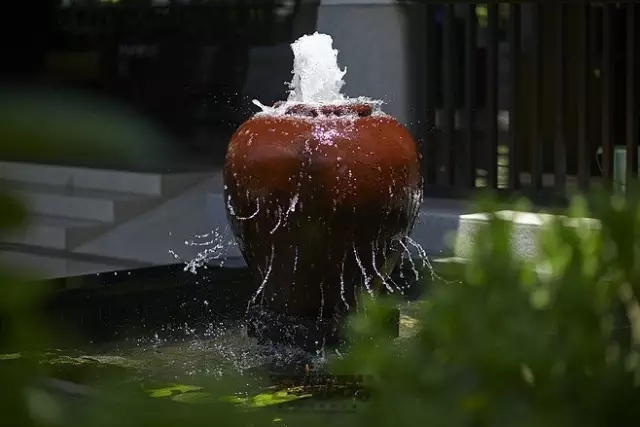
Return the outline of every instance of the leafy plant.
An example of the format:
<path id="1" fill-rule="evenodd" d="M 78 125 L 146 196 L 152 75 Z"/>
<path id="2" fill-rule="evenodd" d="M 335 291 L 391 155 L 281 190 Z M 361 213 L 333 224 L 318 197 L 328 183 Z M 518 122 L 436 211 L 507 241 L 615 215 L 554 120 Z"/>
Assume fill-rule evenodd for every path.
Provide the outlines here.
<path id="1" fill-rule="evenodd" d="M 640 215 L 637 202 L 598 195 L 592 203 L 592 212 L 600 223 L 583 219 L 587 213 L 585 200 L 576 197 L 567 218 L 558 217 L 542 236 L 540 257 L 531 261 L 517 259 L 511 250 L 511 224 L 495 216 L 477 240 L 474 256 L 460 272 L 458 283 L 439 284 L 431 290 L 420 316 L 422 328 L 417 337 L 402 354 L 393 354 L 390 343 L 382 345 L 366 338 L 356 346 L 347 363 L 347 369 L 366 369 L 377 377 L 375 400 L 362 420 L 369 423 L 411 425 L 421 424 L 455 426 L 546 425 L 629 425 L 639 417 L 638 356 L 636 344 L 628 345 L 629 332 L 635 338 L 638 333 L 638 255 L 638 230 Z M 373 324 L 355 331 L 371 335 Z"/>

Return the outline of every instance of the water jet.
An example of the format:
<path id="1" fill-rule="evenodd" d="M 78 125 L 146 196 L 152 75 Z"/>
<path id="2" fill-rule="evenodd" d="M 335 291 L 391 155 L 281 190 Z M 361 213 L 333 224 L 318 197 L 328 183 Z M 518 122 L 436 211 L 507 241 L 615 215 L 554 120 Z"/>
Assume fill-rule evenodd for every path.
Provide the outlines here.
<path id="1" fill-rule="evenodd" d="M 416 143 L 407 129 L 395 119 L 382 111 L 382 102 L 362 97 L 350 100 L 340 92 L 346 70 L 340 70 L 330 35 L 316 33 L 302 37 L 292 44 L 295 59 L 289 99 L 269 107 L 256 103 L 263 109 L 237 128 L 229 143 L 224 171 L 226 209 L 233 233 L 255 281 L 256 291 L 248 306 L 253 320 L 259 316 L 262 326 L 253 329 L 260 336 L 305 346 L 328 344 L 339 341 L 341 326 L 347 314 L 357 309 L 360 294 L 380 295 L 399 291 L 389 276 L 405 246 L 404 242 L 414 225 L 422 200 L 422 185 Z M 282 324 L 287 324 L 300 333 L 286 329 Z"/>

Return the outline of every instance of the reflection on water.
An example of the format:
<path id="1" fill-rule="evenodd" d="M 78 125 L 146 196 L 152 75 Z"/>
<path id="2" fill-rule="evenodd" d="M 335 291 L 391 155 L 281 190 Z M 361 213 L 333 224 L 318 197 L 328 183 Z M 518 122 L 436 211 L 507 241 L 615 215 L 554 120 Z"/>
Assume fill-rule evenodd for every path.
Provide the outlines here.
<path id="1" fill-rule="evenodd" d="M 137 270 L 116 274 L 102 274 L 84 282 L 78 289 L 62 291 L 50 306 L 52 317 L 71 327 L 79 338 L 70 344 L 66 334 L 64 343 L 55 343 L 59 347 L 42 356 L 56 378 L 78 384 L 95 384 L 107 379 L 120 378 L 123 384 L 130 384 L 134 390 L 153 390 L 177 383 L 187 391 L 207 386 L 208 380 L 240 378 L 240 383 L 234 382 L 234 392 L 255 395 L 263 392 L 267 386 L 274 385 L 273 374 L 290 374 L 303 377 L 307 367 L 313 372 L 325 372 L 331 360 L 343 356 L 336 350 L 322 350 L 312 354 L 293 347 L 266 345 L 247 335 L 245 320 L 246 302 L 254 292 L 247 268 L 212 267 L 198 270 L 198 275 L 185 270 L 183 263 L 174 266 Z M 400 308 L 400 332 L 396 347 L 398 352 L 418 328 L 416 312 L 421 302 L 405 302 Z M 406 262 L 404 274 L 400 269 L 393 279 L 403 284 L 414 278 L 414 269 L 419 270 L 420 263 Z M 0 363 L 14 363 L 0 357 Z"/>
<path id="2" fill-rule="evenodd" d="M 329 360 L 340 357 L 340 353 L 334 350 L 310 354 L 293 347 L 261 345 L 253 338 L 248 337 L 242 320 L 227 319 L 212 322 L 204 332 L 199 333 L 185 325 L 181 328 L 167 326 L 140 336 L 70 349 L 50 351 L 45 358 L 54 368 L 54 374 L 62 379 L 83 382 L 96 380 L 102 375 L 109 375 L 116 371 L 124 373 L 129 380 L 142 382 L 187 384 L 196 385 L 198 381 L 205 381 L 231 375 L 247 376 L 249 382 L 267 380 L 270 374 L 277 373 L 304 374 L 306 365 L 316 372 L 324 371 Z M 403 341 L 411 338 L 419 326 L 415 314 L 420 302 L 406 303 L 401 308 L 400 337 L 396 341 L 400 352 Z M 183 334 L 180 338 L 162 339 L 169 330 Z"/>
<path id="3" fill-rule="evenodd" d="M 324 354 L 313 355 L 292 347 L 258 345 L 256 340 L 247 336 L 243 322 L 239 320 L 228 320 L 211 324 L 204 334 L 173 340 L 162 340 L 155 332 L 152 337 L 109 343 L 99 348 L 99 354 L 124 358 L 136 366 L 144 366 L 151 376 L 177 380 L 195 376 L 202 377 L 219 377 L 226 374 L 242 374 L 264 370 L 287 370 L 303 367 L 307 363 L 322 367 L 324 360 Z"/>

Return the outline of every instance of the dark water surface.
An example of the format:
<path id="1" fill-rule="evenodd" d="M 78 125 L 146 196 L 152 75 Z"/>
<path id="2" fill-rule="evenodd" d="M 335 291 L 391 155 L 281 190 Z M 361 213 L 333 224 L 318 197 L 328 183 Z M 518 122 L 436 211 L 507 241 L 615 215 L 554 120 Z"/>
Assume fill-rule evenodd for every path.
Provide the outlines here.
<path id="1" fill-rule="evenodd" d="M 314 354 L 292 347 L 259 344 L 257 340 L 247 335 L 245 321 L 246 303 L 254 292 L 247 269 L 240 262 L 234 267 L 200 269 L 197 275 L 184 271 L 183 264 L 80 277 L 57 282 L 58 289 L 47 307 L 47 317 L 64 334 L 58 334 L 52 349 L 36 356 L 51 368 L 51 377 L 64 381 L 62 389 L 71 384 L 97 384 L 115 379 L 156 396 L 196 396 L 214 379 L 235 378 L 234 393 L 253 395 L 285 387 L 279 379 L 280 375 L 298 378 L 302 381 L 311 374 L 325 372 L 327 360 L 341 356 L 336 350 L 319 351 Z M 411 335 L 417 324 L 412 315 L 419 303 L 409 301 L 401 307 L 400 342 Z M 17 352 L 3 356 L 0 363 L 19 363 L 25 356 Z"/>

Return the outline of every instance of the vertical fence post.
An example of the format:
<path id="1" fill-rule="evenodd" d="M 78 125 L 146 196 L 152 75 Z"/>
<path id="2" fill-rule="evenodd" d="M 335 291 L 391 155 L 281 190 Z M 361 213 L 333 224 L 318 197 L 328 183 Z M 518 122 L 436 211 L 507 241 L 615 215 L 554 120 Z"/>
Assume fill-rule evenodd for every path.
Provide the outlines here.
<path id="1" fill-rule="evenodd" d="M 635 50 L 637 45 L 636 34 L 636 4 L 632 2 L 627 3 L 626 20 L 626 105 L 626 177 L 627 189 L 632 180 L 636 180 L 638 167 L 637 156 L 637 128 L 636 124 L 637 116 L 637 108 L 636 103 L 637 93 L 636 80 L 638 76 L 638 67 L 636 54 Z"/>
<path id="2" fill-rule="evenodd" d="M 570 175 L 576 174 L 578 188 L 582 191 L 589 189 L 593 156 L 597 155 L 605 183 L 613 178 L 614 135 L 621 127 L 616 125 L 614 79 L 613 6 L 607 3 L 595 7 L 588 4 L 546 3 L 536 0 L 529 3 L 530 14 L 523 14 L 524 8 L 517 2 L 510 3 L 507 34 L 509 47 L 509 73 L 507 82 L 499 82 L 499 6 L 495 3 L 487 3 L 487 42 L 486 69 L 478 70 L 475 4 L 467 3 L 464 7 L 465 27 L 464 34 L 458 29 L 454 5 L 442 2 L 442 62 L 433 60 L 437 46 L 431 45 L 435 37 L 435 5 L 425 5 L 426 58 L 424 93 L 428 104 L 435 100 L 437 86 L 441 81 L 443 103 L 421 114 L 429 124 L 422 133 L 430 140 L 425 151 L 424 170 L 429 183 L 471 189 L 476 186 L 476 166 L 486 162 L 488 188 L 500 188 L 499 159 L 498 85 L 505 84 L 509 86 L 508 174 L 506 187 L 511 191 L 521 188 L 521 164 L 525 163 L 531 175 L 529 190 L 537 194 L 544 188 L 547 169 L 553 167 L 554 194 L 565 192 Z M 638 6 L 629 1 L 626 6 L 626 71 L 625 136 L 627 152 L 626 168 L 627 180 L 637 176 L 638 164 L 637 147 L 638 107 L 635 103 L 639 73 L 636 49 L 637 44 L 635 14 Z M 486 120 L 483 124 L 482 149 L 478 149 L 477 77 L 481 71 L 486 71 Z M 522 21 L 531 18 L 532 28 L 530 51 L 522 52 Z M 464 104 L 459 124 L 456 108 L 458 73 L 463 73 Z M 598 88 L 592 88 L 595 51 L 601 41 L 602 51 Z M 464 70 L 459 62 L 456 50 L 458 37 L 464 37 Z M 557 32 L 552 45 L 543 40 L 543 32 L 550 24 Z M 530 67 L 530 77 L 521 83 L 524 66 Z M 545 146 L 543 135 L 553 138 L 553 145 Z M 437 143 L 431 127 L 437 123 L 438 132 Z M 553 162 L 543 162 L 545 155 L 553 155 Z M 545 60 L 550 60 L 548 73 L 543 71 Z M 600 34 L 600 9 L 602 13 L 602 34 Z M 554 19 L 543 23 L 546 15 Z M 578 169 L 573 171 L 574 158 Z M 543 100 L 545 93 L 552 98 Z M 575 22 L 573 33 L 569 30 Z"/>
<path id="3" fill-rule="evenodd" d="M 438 166 L 438 183 L 444 185 L 454 185 L 454 180 L 452 164 L 454 147 L 455 129 L 455 86 L 456 64 L 455 37 L 455 22 L 454 5 L 446 3 L 443 7 L 443 76 L 444 98 L 441 124 L 442 128 L 442 137 L 439 141 L 440 147 L 440 160 Z"/>
<path id="4" fill-rule="evenodd" d="M 462 174 L 461 181 L 463 186 L 469 188 L 475 188 L 476 174 L 476 164 L 475 160 L 477 139 L 475 126 L 476 116 L 475 112 L 476 106 L 476 33 L 477 30 L 475 4 L 471 4 L 466 7 L 465 51 L 464 58 L 465 74 L 464 78 L 465 96 L 464 125 L 465 132 L 464 145 L 464 156 L 462 160 Z"/>
<path id="5" fill-rule="evenodd" d="M 510 5 L 510 11 L 508 32 L 509 54 L 509 128 L 509 148 L 508 187 L 511 191 L 520 189 L 520 178 L 518 136 L 516 131 L 518 124 L 519 117 L 518 110 L 518 99 L 520 68 L 521 40 L 521 6 L 515 2 Z"/>
<path id="6" fill-rule="evenodd" d="M 424 107 L 424 131 L 423 135 L 425 151 L 423 157 L 423 162 L 425 173 L 425 185 L 436 183 L 437 152 L 436 109 L 436 95 L 435 86 L 439 73 L 434 65 L 436 62 L 436 34 L 435 7 L 431 4 L 424 4 L 425 11 L 423 23 L 424 27 L 425 54 L 424 73 L 425 84 L 424 91 L 426 105 Z"/>
<path id="7" fill-rule="evenodd" d="M 433 27 L 433 23 L 428 18 L 428 12 L 430 5 L 422 3 L 410 3 L 408 7 L 410 24 L 412 49 L 421 53 L 414 56 L 413 81 L 415 85 L 414 96 L 415 114 L 414 123 L 420 154 L 420 166 L 423 179 L 423 185 L 433 184 L 433 141 L 434 135 L 433 131 L 434 123 L 432 119 L 433 114 L 433 94 L 432 90 L 434 77 L 433 68 L 429 66 L 433 50 L 433 39 L 430 31 Z"/>
<path id="8" fill-rule="evenodd" d="M 588 133 L 589 125 L 588 121 L 589 101 L 589 78 L 590 72 L 588 22 L 588 4 L 577 4 L 578 36 L 579 42 L 578 46 L 577 59 L 578 74 L 577 78 L 578 86 L 577 97 L 576 101 L 578 106 L 577 153 L 578 160 L 577 167 L 577 174 L 578 188 L 581 190 L 586 190 L 589 184 L 589 161 Z"/>
<path id="9" fill-rule="evenodd" d="M 533 80 L 531 83 L 533 87 L 532 130 L 532 134 L 530 151 L 531 155 L 531 189 L 538 192 L 542 187 L 542 162 L 543 142 L 541 137 L 542 133 L 543 102 L 542 71 L 542 36 L 541 32 L 542 26 L 540 17 L 541 13 L 540 9 L 542 6 L 535 2 L 532 6 L 532 13 L 533 45 L 531 66 L 533 70 Z"/>
<path id="10" fill-rule="evenodd" d="M 486 71 L 487 75 L 487 105 L 486 114 L 487 134 L 486 141 L 487 145 L 486 150 L 488 157 L 488 162 L 487 187 L 496 189 L 498 186 L 498 124 L 498 106 L 497 102 L 498 88 L 498 82 L 497 78 L 498 70 L 498 3 L 492 3 L 487 6 L 488 18 L 487 59 L 487 67 Z"/>
<path id="11" fill-rule="evenodd" d="M 554 76 L 555 84 L 556 113 L 555 122 L 554 159 L 554 187 L 555 192 L 560 192 L 564 190 L 566 186 L 566 135 L 565 131 L 566 113 L 566 63 L 565 59 L 566 51 L 566 17 L 565 10 L 566 6 L 561 2 L 557 2 L 555 6 L 557 8 L 556 15 L 557 36 L 556 45 L 555 70 Z"/>
<path id="12" fill-rule="evenodd" d="M 601 144 L 602 149 L 601 153 L 600 162 L 605 185 L 610 187 L 612 171 L 611 169 L 612 163 L 613 140 L 612 127 L 612 90 L 613 80 L 612 69 L 613 67 L 611 50 L 612 46 L 611 35 L 611 5 L 605 3 L 602 6 L 602 58 L 600 70 L 601 87 L 602 93 L 601 116 L 602 123 Z"/>

